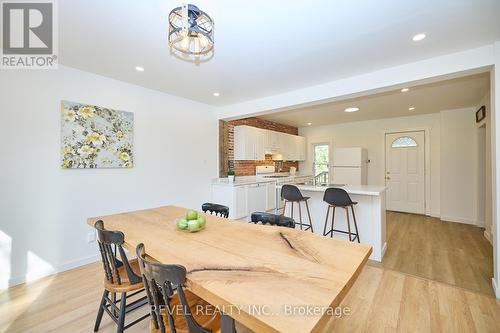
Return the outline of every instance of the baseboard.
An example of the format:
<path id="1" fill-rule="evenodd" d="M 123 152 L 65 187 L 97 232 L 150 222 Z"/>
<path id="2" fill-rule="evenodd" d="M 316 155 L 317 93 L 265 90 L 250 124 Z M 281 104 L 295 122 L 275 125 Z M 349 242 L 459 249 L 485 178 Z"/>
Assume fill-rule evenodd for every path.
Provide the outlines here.
<path id="1" fill-rule="evenodd" d="M 462 219 L 464 218 L 445 216 L 441 216 L 440 218 L 442 221 L 459 223 L 466 224 L 467 224 L 478 226 L 477 221 L 468 219 Z"/>
<path id="2" fill-rule="evenodd" d="M 497 286 L 496 281 L 493 277 L 492 280 L 492 285 L 495 295 L 497 299 L 500 299 L 500 291 Z"/>
<path id="3" fill-rule="evenodd" d="M 484 236 L 488 241 L 492 246 L 493 244 L 492 240 L 491 235 L 488 231 L 484 230 Z"/>
<path id="4" fill-rule="evenodd" d="M 29 282 L 45 277 L 72 269 L 81 266 L 101 260 L 100 259 L 100 255 L 95 255 L 68 262 L 57 266 L 52 271 L 48 273 L 38 274 L 35 273 L 33 278 L 28 281 L 27 279 L 27 275 L 24 275 L 10 278 L 8 281 L 8 287 L 12 287 L 24 283 Z"/>
<path id="5" fill-rule="evenodd" d="M 381 255 L 381 262 L 386 252 L 387 248 L 387 242 L 385 242 L 382 248 Z"/>

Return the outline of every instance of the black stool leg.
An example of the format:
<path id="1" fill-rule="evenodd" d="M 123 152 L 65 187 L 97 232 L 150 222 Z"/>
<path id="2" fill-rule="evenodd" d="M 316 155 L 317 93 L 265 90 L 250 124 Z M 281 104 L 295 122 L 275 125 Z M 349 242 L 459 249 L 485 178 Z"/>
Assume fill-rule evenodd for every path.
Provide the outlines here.
<path id="1" fill-rule="evenodd" d="M 351 230 L 350 223 L 349 212 L 347 207 L 344 208 L 346 212 L 347 220 L 348 231 L 349 241 L 353 241 L 353 239 L 351 237 Z"/>
<path id="2" fill-rule="evenodd" d="M 326 231 L 327 227 L 329 214 L 331 206 L 329 205 L 327 209 L 327 211 L 324 227 L 323 236 L 326 236 L 327 235 Z"/>
<path id="3" fill-rule="evenodd" d="M 331 238 L 333 238 L 334 232 L 334 223 L 336 210 L 336 206 L 331 206 L 333 207 L 332 218 L 331 225 L 331 229 L 330 234 Z"/>
<path id="4" fill-rule="evenodd" d="M 118 322 L 117 333 L 123 333 L 124 329 L 125 320 L 126 308 L 126 294 L 124 291 L 122 294 L 121 292 L 120 309 L 120 313 L 118 318 Z"/>
<path id="5" fill-rule="evenodd" d="M 97 332 L 99 328 L 103 315 L 104 311 L 104 307 L 106 303 L 106 297 L 108 296 L 109 292 L 110 291 L 104 290 L 101 300 L 97 316 L 94 328 L 94 332 Z"/>
<path id="6" fill-rule="evenodd" d="M 356 232 L 356 235 L 358 243 L 360 243 L 359 231 L 358 230 L 357 223 L 354 210 L 354 206 L 351 206 L 351 208 L 353 216 L 354 224 Z"/>
<path id="7" fill-rule="evenodd" d="M 303 229 L 302 220 L 301 206 L 301 202 L 298 202 L 299 214 L 300 229 L 302 230 Z"/>
<path id="8" fill-rule="evenodd" d="M 294 202 L 292 201 L 290 202 L 291 206 L 291 217 L 293 220 L 294 216 Z"/>
<path id="9" fill-rule="evenodd" d="M 308 201 L 306 199 L 305 203 L 307 211 L 310 227 L 311 232 L 313 233 L 313 228 L 312 221 L 308 205 Z"/>
<path id="10" fill-rule="evenodd" d="M 284 216 L 286 211 L 286 206 L 287 202 L 288 201 L 284 200 L 284 204 L 283 211 L 281 215 Z"/>

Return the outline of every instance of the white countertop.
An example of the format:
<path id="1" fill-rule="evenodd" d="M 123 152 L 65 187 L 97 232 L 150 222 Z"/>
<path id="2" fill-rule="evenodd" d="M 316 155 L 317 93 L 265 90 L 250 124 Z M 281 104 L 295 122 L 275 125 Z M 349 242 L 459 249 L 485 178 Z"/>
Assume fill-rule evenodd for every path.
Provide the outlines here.
<path id="1" fill-rule="evenodd" d="M 386 186 L 366 185 L 347 185 L 343 186 L 338 186 L 347 191 L 347 193 L 355 195 L 361 195 L 378 196 L 386 190 Z M 316 192 L 324 192 L 328 188 L 333 186 L 297 185 L 296 185 L 300 190 L 305 192 L 309 191 Z M 278 184 L 276 188 L 281 188 L 282 184 Z"/>
<path id="2" fill-rule="evenodd" d="M 261 175 L 257 176 L 236 176 L 233 182 L 229 182 L 228 178 L 219 178 L 213 179 L 212 184 L 214 185 L 237 186 L 248 185 L 260 183 L 270 183 L 278 181 L 283 182 L 293 182 L 295 179 L 305 177 L 312 177 L 312 174 L 306 174 L 296 173 L 294 176 L 288 175 L 286 177 L 274 178 L 265 178 Z M 277 174 L 267 174 L 270 175 L 278 175 Z"/>

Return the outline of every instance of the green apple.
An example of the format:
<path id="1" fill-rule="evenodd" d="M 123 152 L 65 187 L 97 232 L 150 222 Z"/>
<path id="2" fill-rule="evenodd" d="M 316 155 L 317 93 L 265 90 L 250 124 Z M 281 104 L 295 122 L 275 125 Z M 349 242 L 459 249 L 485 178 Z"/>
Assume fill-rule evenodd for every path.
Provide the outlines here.
<path id="1" fill-rule="evenodd" d="M 198 224 L 199 224 L 200 228 L 204 227 L 206 223 L 206 221 L 205 217 L 201 216 L 199 216 L 197 220 Z"/>
<path id="2" fill-rule="evenodd" d="M 187 226 L 189 231 L 198 231 L 200 228 L 200 226 L 197 219 L 195 220 L 189 220 Z"/>
<path id="3" fill-rule="evenodd" d="M 191 220 L 196 220 L 198 217 L 198 213 L 196 211 L 192 210 L 188 210 L 186 214 L 186 218 L 188 221 Z"/>
<path id="4" fill-rule="evenodd" d="M 179 218 L 181 219 L 178 219 L 176 224 L 178 228 L 183 230 L 188 228 L 188 220 L 184 218 Z"/>

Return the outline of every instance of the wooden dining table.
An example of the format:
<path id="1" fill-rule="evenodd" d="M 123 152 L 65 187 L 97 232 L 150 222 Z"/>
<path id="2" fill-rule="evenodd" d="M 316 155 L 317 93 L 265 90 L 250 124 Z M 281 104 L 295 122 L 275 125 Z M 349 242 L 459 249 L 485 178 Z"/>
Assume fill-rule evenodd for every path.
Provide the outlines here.
<path id="1" fill-rule="evenodd" d="M 92 226 L 98 220 L 103 220 L 106 230 L 121 230 L 125 236 L 124 247 L 134 254 L 137 244 L 144 243 L 147 255 L 159 262 L 167 264 L 182 264 L 188 271 L 186 286 L 195 294 L 219 309 L 222 313 L 222 333 L 234 333 L 234 319 L 255 332 L 282 332 L 291 333 L 322 332 L 333 313 L 355 281 L 372 251 L 369 245 L 337 240 L 304 231 L 281 227 L 258 225 L 218 217 L 201 213 L 208 220 L 203 230 L 192 233 L 177 229 L 175 220 L 185 215 L 187 209 L 175 206 L 165 206 L 156 208 L 89 218 L 86 222 Z"/>

